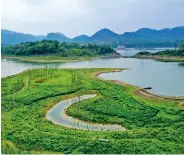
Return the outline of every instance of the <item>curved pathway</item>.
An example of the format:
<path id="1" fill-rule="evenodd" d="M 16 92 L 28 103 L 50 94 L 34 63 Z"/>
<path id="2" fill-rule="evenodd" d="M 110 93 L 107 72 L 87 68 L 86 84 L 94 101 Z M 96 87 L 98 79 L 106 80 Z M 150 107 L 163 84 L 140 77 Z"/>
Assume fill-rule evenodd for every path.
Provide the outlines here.
<path id="1" fill-rule="evenodd" d="M 117 130 L 125 130 L 127 129 L 119 125 L 101 124 L 82 121 L 78 119 L 76 119 L 72 117 L 67 115 L 66 113 L 66 109 L 71 105 L 77 102 L 87 99 L 92 98 L 96 96 L 96 94 L 90 94 L 88 95 L 83 95 L 78 97 L 74 97 L 74 98 L 62 101 L 57 104 L 49 110 L 46 116 L 47 119 L 51 121 L 51 122 L 55 124 L 64 126 L 70 128 L 88 130 L 96 130 L 100 131 Z"/>

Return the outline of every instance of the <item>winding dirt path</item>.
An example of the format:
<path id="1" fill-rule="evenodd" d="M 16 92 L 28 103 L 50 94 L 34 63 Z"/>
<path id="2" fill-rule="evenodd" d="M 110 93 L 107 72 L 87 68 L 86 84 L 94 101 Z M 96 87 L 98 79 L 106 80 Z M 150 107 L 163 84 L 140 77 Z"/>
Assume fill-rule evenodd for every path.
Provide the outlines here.
<path id="1" fill-rule="evenodd" d="M 80 101 L 91 98 L 96 97 L 96 94 L 87 94 L 77 97 L 75 97 L 70 99 L 64 100 L 60 102 L 50 109 L 47 114 L 46 117 L 48 120 L 55 124 L 64 126 L 64 127 L 77 129 L 90 130 L 104 131 L 115 130 L 123 130 L 121 131 L 128 130 L 120 125 L 102 124 L 89 122 L 83 121 L 72 117 L 67 115 L 66 113 L 66 109 L 73 104 Z M 107 80 L 112 82 L 123 86 L 128 85 L 132 86 L 136 88 L 133 92 L 133 94 L 152 99 L 161 100 L 174 101 L 178 102 L 178 105 L 183 108 L 184 106 L 184 97 L 177 97 L 167 96 L 157 95 L 149 92 L 142 88 L 125 83 L 115 80 Z M 98 76 L 103 73 L 116 72 L 120 72 L 127 69 L 120 68 L 115 70 L 103 71 L 94 73 L 93 76 L 94 76 L 102 80 L 106 80 L 100 77 Z"/>
<path id="2" fill-rule="evenodd" d="M 88 122 L 77 119 L 67 115 L 66 113 L 66 109 L 73 104 L 77 102 L 91 98 L 96 97 L 96 94 L 86 94 L 88 95 L 84 95 L 77 97 L 72 98 L 70 99 L 64 100 L 60 102 L 50 109 L 47 114 L 46 117 L 48 120 L 55 124 L 64 126 L 64 127 L 77 129 L 90 130 L 107 131 L 117 130 L 121 130 L 123 131 L 127 129 L 119 125 L 104 124 Z"/>

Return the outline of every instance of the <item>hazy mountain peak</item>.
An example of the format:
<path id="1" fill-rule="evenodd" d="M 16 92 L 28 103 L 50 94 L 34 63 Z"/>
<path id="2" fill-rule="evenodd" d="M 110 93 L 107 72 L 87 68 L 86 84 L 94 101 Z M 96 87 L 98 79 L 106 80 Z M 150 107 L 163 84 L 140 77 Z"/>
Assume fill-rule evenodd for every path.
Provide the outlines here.
<path id="1" fill-rule="evenodd" d="M 93 35 L 90 37 L 90 40 L 93 41 L 102 41 L 105 42 L 103 41 L 117 40 L 117 39 L 119 35 L 116 33 L 115 33 L 112 31 L 106 28 L 105 28 L 103 29 L 102 29 L 98 31 Z"/>
<path id="2" fill-rule="evenodd" d="M 53 33 L 55 32 L 50 32 L 52 33 L 48 33 L 47 36 L 51 35 L 49 36 L 53 35 L 54 36 L 58 36 L 62 37 L 67 38 L 63 33 L 57 32 Z"/>
<path id="3" fill-rule="evenodd" d="M 73 38 L 73 39 L 81 37 L 88 38 L 90 36 L 84 35 L 80 35 Z"/>
<path id="4" fill-rule="evenodd" d="M 84 43 L 89 41 L 89 36 L 85 35 L 79 35 L 81 36 L 77 36 L 72 39 L 75 41 Z"/>
<path id="5" fill-rule="evenodd" d="M 155 32 L 159 30 L 148 28 L 142 28 L 140 29 L 139 29 L 135 32 L 138 33 L 142 33 L 151 32 Z"/>
<path id="6" fill-rule="evenodd" d="M 115 34 L 117 34 L 109 29 L 105 28 L 104 28 L 100 30 L 95 33 L 95 34 L 100 33 L 104 33 Z"/>

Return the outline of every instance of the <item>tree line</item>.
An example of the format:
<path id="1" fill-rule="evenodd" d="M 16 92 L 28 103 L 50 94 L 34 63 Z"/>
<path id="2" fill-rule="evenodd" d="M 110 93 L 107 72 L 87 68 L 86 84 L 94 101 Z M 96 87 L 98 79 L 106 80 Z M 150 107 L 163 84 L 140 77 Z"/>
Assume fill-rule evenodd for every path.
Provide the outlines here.
<path id="1" fill-rule="evenodd" d="M 5 55 L 25 56 L 38 55 L 57 55 L 65 57 L 88 56 L 92 56 L 110 54 L 117 54 L 116 51 L 109 47 L 110 46 L 91 44 L 87 44 L 67 43 L 65 42 L 61 43 L 57 42 L 59 41 L 53 40 L 55 41 L 47 40 L 41 40 L 43 41 L 31 42 L 22 43 L 12 46 L 2 46 L 2 54 Z"/>
<path id="2" fill-rule="evenodd" d="M 184 42 L 182 42 L 178 45 L 178 49 L 174 50 L 168 50 L 160 51 L 155 53 L 151 53 L 146 51 L 137 53 L 136 56 L 146 55 L 147 56 L 167 56 L 180 57 L 184 57 Z"/>

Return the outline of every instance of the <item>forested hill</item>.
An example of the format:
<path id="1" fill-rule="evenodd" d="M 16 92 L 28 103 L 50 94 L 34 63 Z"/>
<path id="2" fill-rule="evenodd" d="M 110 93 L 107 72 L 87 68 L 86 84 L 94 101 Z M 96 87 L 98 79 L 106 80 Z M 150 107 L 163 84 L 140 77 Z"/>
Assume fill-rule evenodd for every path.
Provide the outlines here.
<path id="1" fill-rule="evenodd" d="M 67 42 L 60 43 L 57 41 L 45 40 L 41 40 L 43 41 L 32 42 L 28 42 L 19 44 L 12 46 L 2 46 L 2 55 L 6 55 L 23 56 L 31 56 L 36 55 L 34 56 L 41 55 L 57 55 L 65 57 L 83 57 L 88 56 L 86 57 L 101 56 L 111 55 L 114 56 L 119 56 L 119 54 L 114 50 L 108 46 L 103 45 L 89 44 L 84 44 L 82 45 L 74 43 L 65 43 Z"/>

